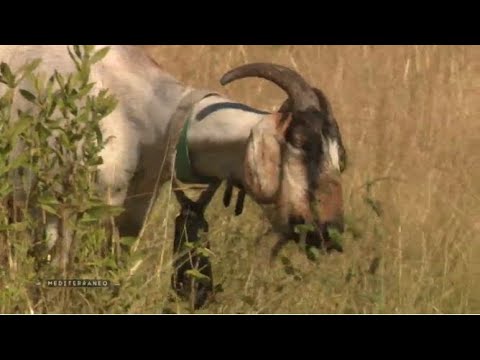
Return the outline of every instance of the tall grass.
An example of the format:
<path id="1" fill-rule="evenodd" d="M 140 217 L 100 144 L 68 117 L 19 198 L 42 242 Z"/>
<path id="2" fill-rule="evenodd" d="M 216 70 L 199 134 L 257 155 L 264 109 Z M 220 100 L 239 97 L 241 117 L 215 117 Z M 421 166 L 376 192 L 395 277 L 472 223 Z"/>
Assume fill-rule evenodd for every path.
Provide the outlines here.
<path id="1" fill-rule="evenodd" d="M 480 308 L 479 275 L 480 225 L 480 141 L 479 100 L 480 71 L 478 64 L 479 47 L 457 46 L 157 46 L 146 48 L 163 67 L 187 83 L 219 90 L 234 98 L 271 111 L 284 99 L 284 94 L 270 83 L 257 79 L 246 79 L 225 88 L 219 87 L 218 78 L 228 69 L 246 62 L 269 61 L 287 65 L 299 71 L 312 83 L 325 90 L 331 101 L 349 153 L 349 166 L 343 178 L 349 230 L 344 253 L 326 256 L 313 263 L 293 244 L 283 252 L 284 259 L 271 268 L 266 260 L 272 243 L 267 236 L 257 242 L 256 238 L 269 228 L 259 209 L 250 201 L 246 212 L 240 218 L 234 218 L 231 210 L 224 210 L 218 199 L 210 211 L 212 233 L 210 237 L 215 254 L 214 273 L 225 292 L 218 295 L 218 303 L 210 305 L 206 312 L 325 313 L 442 313 L 477 312 Z M 150 229 L 158 233 L 158 224 L 154 220 Z M 166 216 L 159 208 L 157 220 Z M 169 246 L 160 239 L 153 243 Z"/>
<path id="2" fill-rule="evenodd" d="M 283 64 L 298 70 L 312 84 L 323 89 L 331 101 L 344 138 L 349 157 L 348 167 L 343 177 L 348 230 L 344 242 L 344 253 L 322 256 L 312 262 L 294 242 L 283 249 L 277 262 L 270 266 L 268 259 L 274 239 L 264 233 L 270 228 L 258 206 L 248 199 L 243 215 L 235 217 L 232 209 L 225 209 L 218 195 L 207 212 L 216 294 L 215 299 L 198 312 L 205 313 L 476 313 L 480 311 L 480 139 L 479 100 L 480 71 L 478 64 L 479 47 L 471 46 L 150 46 L 145 48 L 164 69 L 190 85 L 221 91 L 235 99 L 268 110 L 274 110 L 286 96 L 270 83 L 257 79 L 245 79 L 222 89 L 217 80 L 226 70 L 246 62 L 265 61 Z M 73 289 L 62 303 L 55 299 L 36 307 L 27 301 L 2 307 L 2 312 L 149 313 L 191 312 L 188 305 L 176 298 L 170 290 L 173 221 L 178 209 L 166 185 L 137 245 L 131 249 L 128 259 L 118 268 L 100 268 L 95 276 L 111 278 L 117 286 L 113 289 Z M 16 284 L 14 294 L 28 294 L 28 280 L 19 283 L 5 280 L 2 286 Z M 58 289 L 42 289 L 50 294 Z"/>

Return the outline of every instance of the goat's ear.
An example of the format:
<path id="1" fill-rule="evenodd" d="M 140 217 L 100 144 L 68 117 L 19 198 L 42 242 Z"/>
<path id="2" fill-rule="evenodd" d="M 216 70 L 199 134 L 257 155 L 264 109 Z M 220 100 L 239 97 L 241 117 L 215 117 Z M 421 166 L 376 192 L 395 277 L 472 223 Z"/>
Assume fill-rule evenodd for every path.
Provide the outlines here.
<path id="1" fill-rule="evenodd" d="M 274 113 L 261 120 L 252 130 L 248 140 L 244 165 L 245 184 L 247 192 L 259 203 L 271 203 L 275 198 L 279 189 L 280 181 L 282 153 L 281 145 L 284 140 L 285 131 L 292 120 L 290 114 Z"/>

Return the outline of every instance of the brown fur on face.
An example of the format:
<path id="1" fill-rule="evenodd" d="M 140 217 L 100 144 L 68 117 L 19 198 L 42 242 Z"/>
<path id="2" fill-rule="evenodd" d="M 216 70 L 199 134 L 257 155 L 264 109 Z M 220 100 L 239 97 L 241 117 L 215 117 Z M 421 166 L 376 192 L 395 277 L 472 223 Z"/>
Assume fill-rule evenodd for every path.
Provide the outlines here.
<path id="1" fill-rule="evenodd" d="M 245 173 L 246 189 L 259 203 L 275 205 L 276 210 L 274 226 L 276 231 L 288 236 L 292 236 L 294 224 L 311 223 L 318 229 L 316 233 L 310 236 L 312 242 L 317 243 L 328 240 L 327 227 L 333 225 L 342 232 L 343 226 L 343 208 L 342 189 L 338 169 L 330 168 L 324 144 L 324 137 L 319 126 L 309 126 L 309 116 L 300 120 L 293 119 L 291 112 L 282 115 L 277 113 L 266 117 L 253 129 L 247 148 L 247 155 L 245 159 Z"/>
<path id="2" fill-rule="evenodd" d="M 313 200 L 316 204 L 317 212 L 318 210 L 317 219 L 321 225 L 326 224 L 335 224 L 343 228 L 343 193 L 339 175 L 335 172 L 330 172 L 320 174 L 319 186 L 314 195 Z"/>
<path id="3" fill-rule="evenodd" d="M 344 146 L 343 141 L 339 127 L 331 105 L 329 101 L 324 92 L 319 89 L 313 86 L 312 88 L 319 102 L 321 110 L 325 116 L 322 126 L 321 132 L 328 138 L 335 139 L 338 144 L 339 149 L 339 153 L 340 171 L 343 172 L 347 165 L 347 155 L 346 150 Z M 292 111 L 293 107 L 293 102 L 291 98 L 287 98 L 279 108 L 278 112 L 283 113 L 288 113 Z"/>

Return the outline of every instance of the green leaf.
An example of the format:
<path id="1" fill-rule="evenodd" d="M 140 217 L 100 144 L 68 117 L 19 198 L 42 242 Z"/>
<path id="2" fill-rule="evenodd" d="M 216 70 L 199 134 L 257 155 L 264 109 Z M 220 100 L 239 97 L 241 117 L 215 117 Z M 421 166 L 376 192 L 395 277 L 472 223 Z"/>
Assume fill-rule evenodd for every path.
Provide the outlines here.
<path id="1" fill-rule="evenodd" d="M 204 247 L 200 247 L 198 248 L 197 249 L 197 253 L 203 257 L 207 258 L 215 254 L 209 249 Z"/>
<path id="2" fill-rule="evenodd" d="M 106 96 L 108 92 L 108 90 L 107 89 L 104 89 L 100 90 L 97 97 L 97 102 L 99 103 L 103 101 Z"/>
<path id="3" fill-rule="evenodd" d="M 210 278 L 207 276 L 203 274 L 197 269 L 190 269 L 185 272 L 185 274 L 188 276 L 194 279 L 203 284 L 209 284 L 210 282 Z"/>
<path id="4" fill-rule="evenodd" d="M 96 167 L 97 166 L 103 164 L 103 158 L 101 157 L 94 157 L 90 159 L 89 159 L 87 163 L 87 165 Z"/>
<path id="5" fill-rule="evenodd" d="M 111 216 L 117 216 L 121 214 L 124 210 L 122 207 L 118 207 L 107 205 L 101 205 L 99 206 L 95 206 L 87 210 L 86 212 L 90 217 L 98 220 Z"/>
<path id="6" fill-rule="evenodd" d="M 330 240 L 331 240 L 337 249 L 341 249 L 342 248 L 343 238 L 342 234 L 336 229 L 331 227 L 328 227 L 327 230 Z"/>
<path id="7" fill-rule="evenodd" d="M 37 58 L 35 59 L 29 63 L 24 64 L 19 70 L 18 73 L 22 73 L 20 77 L 17 81 L 15 85 L 16 86 L 26 77 L 27 77 L 31 76 L 34 70 L 41 64 L 42 60 L 41 58 Z"/>
<path id="8" fill-rule="evenodd" d="M 82 57 L 82 55 L 81 50 L 79 45 L 74 45 L 74 51 L 77 57 L 81 59 Z"/>
<path id="9" fill-rule="evenodd" d="M 110 49 L 109 47 L 106 47 L 94 53 L 90 60 L 92 65 L 103 59 L 106 56 Z"/>
<path id="10" fill-rule="evenodd" d="M 34 94 L 33 94 L 29 91 L 24 89 L 20 89 L 20 93 L 24 98 L 30 102 L 35 103 L 36 98 Z"/>
<path id="11" fill-rule="evenodd" d="M 118 266 L 115 260 L 111 257 L 110 257 L 105 260 L 104 264 L 106 267 L 111 269 L 114 270 L 118 269 Z"/>
<path id="12" fill-rule="evenodd" d="M 18 223 L 7 224 L 9 225 L 4 225 L 0 226 L 0 231 L 13 231 L 18 232 L 25 231 L 28 227 L 28 223 L 26 222 L 16 222 Z"/>
<path id="13" fill-rule="evenodd" d="M 186 249 L 192 250 L 195 249 L 196 245 L 196 243 L 195 242 L 185 241 L 183 245 Z"/>
<path id="14" fill-rule="evenodd" d="M 93 217 L 87 213 L 84 213 L 81 218 L 80 217 L 79 223 L 83 225 L 89 224 L 93 224 L 97 222 L 98 221 L 97 218 Z"/>
<path id="15" fill-rule="evenodd" d="M 102 143 L 103 141 L 103 135 L 100 128 L 99 127 L 95 127 L 94 130 L 96 137 L 96 141 L 97 139 L 98 143 Z"/>
<path id="16" fill-rule="evenodd" d="M 318 249 L 315 247 L 314 247 L 311 246 L 306 249 L 307 258 L 312 261 L 316 261 L 318 258 L 320 254 Z"/>
<path id="17" fill-rule="evenodd" d="M 47 83 L 46 92 L 49 97 L 52 93 L 52 91 L 55 81 L 55 77 L 53 74 L 49 79 Z"/>
<path id="18" fill-rule="evenodd" d="M 74 63 L 77 70 L 78 72 L 80 69 L 80 64 L 76 57 L 75 56 L 72 52 L 70 47 L 67 47 L 68 52 L 70 57 Z"/>
<path id="19" fill-rule="evenodd" d="M 3 61 L 0 65 L 0 72 L 4 80 L 3 82 L 9 86 L 10 88 L 14 88 L 15 86 L 15 77 L 12 72 L 8 64 L 4 62 Z"/>
<path id="20" fill-rule="evenodd" d="M 65 92 L 68 97 L 71 93 L 72 83 L 72 74 L 68 74 L 67 80 L 65 86 Z"/>
<path id="21" fill-rule="evenodd" d="M 42 209 L 48 213 L 55 215 L 59 216 L 58 215 L 58 214 L 56 210 L 52 207 L 50 205 L 44 204 L 39 204 L 41 209 Z"/>
<path id="22" fill-rule="evenodd" d="M 35 58 L 34 60 L 24 64 L 24 65 L 19 68 L 18 72 L 23 72 L 26 74 L 28 74 L 32 72 L 41 64 L 42 60 L 41 58 Z"/>
<path id="23" fill-rule="evenodd" d="M 43 195 L 39 196 L 38 201 L 40 204 L 53 205 L 59 205 L 60 203 L 55 197 L 49 194 L 41 194 Z"/>
<path id="24" fill-rule="evenodd" d="M 95 45 L 86 45 L 82 46 L 84 47 L 86 53 L 90 54 L 95 48 Z"/>
<path id="25" fill-rule="evenodd" d="M 54 114 L 53 113 L 57 107 L 57 101 L 55 98 L 50 102 L 46 116 L 49 118 L 50 117 Z"/>
<path id="26" fill-rule="evenodd" d="M 8 139 L 13 142 L 17 140 L 19 135 L 23 133 L 31 124 L 32 122 L 32 118 L 28 116 L 23 116 L 23 117 L 13 124 L 12 126 L 4 136 Z"/>
<path id="27" fill-rule="evenodd" d="M 28 223 L 26 222 L 18 222 L 10 225 L 10 229 L 14 231 L 20 232 L 21 231 L 25 231 L 28 227 Z"/>
<path id="28" fill-rule="evenodd" d="M 43 76 L 37 76 L 33 77 L 33 84 L 36 92 L 39 93 L 40 93 L 43 88 Z"/>
<path id="29" fill-rule="evenodd" d="M 12 105 L 14 93 L 13 89 L 8 89 L 2 96 L 0 99 L 0 109 L 5 108 Z"/>
<path id="30" fill-rule="evenodd" d="M 76 94 L 76 96 L 74 97 L 81 98 L 82 98 L 91 91 L 95 84 L 96 83 L 90 83 L 86 85 Z"/>
<path id="31" fill-rule="evenodd" d="M 296 224 L 294 228 L 294 232 L 298 234 L 305 234 L 311 231 L 315 231 L 316 229 L 316 227 L 312 224 Z"/>
<path id="32" fill-rule="evenodd" d="M 121 237 L 120 239 L 120 243 L 125 246 L 130 247 L 134 244 L 137 239 L 136 237 Z"/>
<path id="33" fill-rule="evenodd" d="M 40 140 L 42 143 L 46 143 L 48 138 L 50 137 L 52 133 L 50 128 L 41 123 L 38 123 L 36 127 L 37 135 L 38 135 Z"/>
<path id="34" fill-rule="evenodd" d="M 87 83 L 89 78 L 90 78 L 90 66 L 87 65 L 82 67 L 79 72 L 80 78 L 82 82 L 82 83 L 86 84 Z"/>
<path id="35" fill-rule="evenodd" d="M 32 61 L 31 62 L 31 63 L 26 66 L 25 71 L 26 72 L 32 72 L 41 64 L 42 60 L 41 58 L 37 58 Z"/>
<path id="36" fill-rule="evenodd" d="M 342 241 L 342 235 L 337 229 L 332 227 L 328 227 L 327 230 L 329 236 L 332 240 L 339 241 L 339 242 Z"/>
<path id="37" fill-rule="evenodd" d="M 54 76 L 62 91 L 64 91 L 65 83 L 64 77 L 56 70 L 55 69 Z"/>

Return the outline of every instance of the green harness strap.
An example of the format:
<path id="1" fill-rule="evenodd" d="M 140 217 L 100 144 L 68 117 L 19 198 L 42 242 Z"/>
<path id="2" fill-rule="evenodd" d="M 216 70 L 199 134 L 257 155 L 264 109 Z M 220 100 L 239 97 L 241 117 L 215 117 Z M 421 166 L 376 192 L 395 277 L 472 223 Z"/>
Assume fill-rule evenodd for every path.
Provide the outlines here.
<path id="1" fill-rule="evenodd" d="M 187 116 L 180 134 L 178 142 L 176 147 L 175 168 L 176 176 L 178 180 L 184 183 L 195 184 L 207 184 L 212 183 L 217 178 L 201 176 L 194 173 L 191 162 L 189 152 L 188 145 L 187 134 L 192 113 L 192 109 L 190 109 Z"/>

